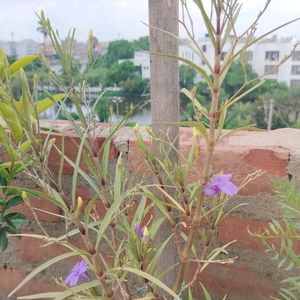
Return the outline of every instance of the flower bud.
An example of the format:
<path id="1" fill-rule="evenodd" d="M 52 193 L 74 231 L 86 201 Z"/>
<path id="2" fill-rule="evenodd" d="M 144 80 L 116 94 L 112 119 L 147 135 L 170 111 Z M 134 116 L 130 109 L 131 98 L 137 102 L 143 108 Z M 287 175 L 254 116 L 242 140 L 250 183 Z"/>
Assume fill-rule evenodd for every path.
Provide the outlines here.
<path id="1" fill-rule="evenodd" d="M 83 204 L 83 199 L 79 196 L 77 200 L 77 209 L 76 210 L 77 214 L 79 214 L 82 208 Z"/>
<path id="2" fill-rule="evenodd" d="M 143 240 L 145 244 L 148 244 L 150 239 L 149 234 L 149 232 L 146 226 L 143 230 L 144 239 Z"/>
<path id="3" fill-rule="evenodd" d="M 138 123 L 134 126 L 134 130 L 137 132 L 135 133 L 140 133 L 140 125 Z"/>
<path id="4" fill-rule="evenodd" d="M 24 202 L 27 207 L 30 207 L 30 203 L 28 197 L 27 198 L 27 193 L 24 191 L 23 190 L 21 195 Z"/>
<path id="5" fill-rule="evenodd" d="M 200 135 L 200 132 L 198 128 L 194 127 L 193 128 L 193 136 L 196 137 Z"/>

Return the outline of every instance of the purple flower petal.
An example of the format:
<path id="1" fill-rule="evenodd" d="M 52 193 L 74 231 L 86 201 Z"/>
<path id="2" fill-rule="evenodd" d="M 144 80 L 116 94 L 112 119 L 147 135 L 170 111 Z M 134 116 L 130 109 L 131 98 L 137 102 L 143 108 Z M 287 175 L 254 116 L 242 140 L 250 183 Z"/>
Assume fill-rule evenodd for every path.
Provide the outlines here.
<path id="1" fill-rule="evenodd" d="M 213 178 L 204 186 L 203 191 L 206 196 L 214 197 L 216 196 L 220 196 L 221 192 L 223 192 L 228 196 L 233 196 L 238 193 L 238 188 L 229 180 L 232 178 L 232 174 L 222 174 L 217 177 Z"/>
<path id="2" fill-rule="evenodd" d="M 141 239 L 142 241 L 144 238 L 144 234 L 142 229 L 140 225 L 137 224 L 135 227 L 135 229 L 137 233 Z"/>
<path id="3" fill-rule="evenodd" d="M 229 196 L 233 196 L 237 194 L 238 190 L 238 188 L 231 182 L 227 182 L 226 185 L 222 186 L 221 189 L 225 194 Z"/>
<path id="4" fill-rule="evenodd" d="M 216 196 L 220 195 L 221 191 L 219 187 L 217 186 L 211 185 L 207 185 L 204 187 L 204 191 L 205 195 L 210 196 Z"/>
<path id="5" fill-rule="evenodd" d="M 74 265 L 70 273 L 65 280 L 65 284 L 67 284 L 72 287 L 76 285 L 80 279 L 83 280 L 87 280 L 89 279 L 86 273 L 88 267 L 88 263 L 84 260 L 82 260 Z"/>

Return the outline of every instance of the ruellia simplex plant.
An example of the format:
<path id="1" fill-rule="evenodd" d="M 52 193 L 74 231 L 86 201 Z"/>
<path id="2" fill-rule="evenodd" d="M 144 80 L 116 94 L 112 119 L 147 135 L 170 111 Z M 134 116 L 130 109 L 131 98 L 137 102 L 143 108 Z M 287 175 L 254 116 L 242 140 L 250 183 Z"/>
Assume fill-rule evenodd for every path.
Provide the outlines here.
<path id="1" fill-rule="evenodd" d="M 40 19 L 59 57 L 70 84 L 70 89 L 65 93 L 75 104 L 81 122 L 75 122 L 65 108 L 63 100 L 60 106 L 80 139 L 76 160 L 72 161 L 51 137 L 52 128 L 48 128 L 47 139 L 39 139 L 39 152 L 36 146 L 25 153 L 16 149 L 23 174 L 42 187 L 43 192 L 16 186 L 7 187 L 20 192 L 26 205 L 31 208 L 30 197 L 47 199 L 62 209 L 61 219 L 65 222 L 66 234 L 56 237 L 50 236 L 36 217 L 37 222 L 43 234 L 15 234 L 16 236 L 40 239 L 45 242 L 45 247 L 55 243 L 66 247 L 69 251 L 44 263 L 32 272 L 11 292 L 10 296 L 15 293 L 36 275 L 53 265 L 71 257 L 80 257 L 66 278 L 58 278 L 54 281 L 64 290 L 59 292 L 51 292 L 19 297 L 21 299 L 197 299 L 197 295 L 192 295 L 192 286 L 201 280 L 201 274 L 209 264 L 234 264 L 234 258 L 224 258 L 221 254 L 227 253 L 228 244 L 215 248 L 211 244 L 219 224 L 230 211 L 225 209 L 226 203 L 246 185 L 261 175 L 260 171 L 250 174 L 237 187 L 231 180 L 233 174 L 215 173 L 213 162 L 215 146 L 226 137 L 240 130 L 255 130 L 253 126 L 223 132 L 227 111 L 236 103 L 263 84 L 261 78 L 247 80 L 246 62 L 249 48 L 274 31 L 295 21 L 291 21 L 259 37 L 255 37 L 257 24 L 270 4 L 269 0 L 247 30 L 239 34 L 235 25 L 242 6 L 238 0 L 210 0 L 211 7 L 207 9 L 201 0 L 191 1 L 196 5 L 205 24 L 211 43 L 215 50 L 215 57 L 211 63 L 196 40 L 187 0 L 181 0 L 183 15 L 180 21 L 191 40 L 187 45 L 205 62 L 210 72 L 184 58 L 164 53 L 150 53 L 179 60 L 193 67 L 206 83 L 211 96 L 210 106 L 206 108 L 196 100 L 196 88 L 181 91 L 192 101 L 195 111 L 195 117 L 193 121 L 170 125 L 193 126 L 193 142 L 187 157 L 183 157 L 178 150 L 179 162 L 172 161 L 164 147 L 165 141 L 158 138 L 150 128 L 146 128 L 149 137 L 161 146 L 165 158 L 159 160 L 145 143 L 139 126 L 135 127 L 137 142 L 155 179 L 153 183 L 136 182 L 131 184 L 123 153 L 119 156 L 112 172 L 109 157 L 109 152 L 114 134 L 127 123 L 125 118 L 111 128 L 103 145 L 98 149 L 95 142 L 100 132 L 93 113 L 86 119 L 81 108 L 85 93 L 85 80 L 93 63 L 93 37 L 90 33 L 90 63 L 81 75 L 81 83 L 75 87 L 72 72 L 72 45 L 75 33 L 71 31 L 63 42 L 42 11 Z M 228 99 L 221 99 L 220 93 L 223 81 L 231 65 L 237 59 L 245 68 L 245 81 L 238 91 Z M 178 260 L 161 274 L 156 273 L 158 261 L 165 255 L 165 248 L 171 240 L 175 241 Z M 204 166 L 196 180 L 189 179 L 193 164 L 199 154 L 199 138 L 205 141 L 206 153 L 203 158 Z M 75 196 L 78 179 L 84 180 L 93 192 L 93 197 L 84 208 L 84 199 Z M 62 173 L 65 160 L 74 170 L 70 192 L 66 193 L 62 187 Z M 62 159 L 58 176 L 54 176 L 49 169 L 48 160 L 51 149 L 57 151 Z M 160 246 L 154 243 L 159 227 L 166 222 L 172 229 L 172 233 Z M 155 206 L 161 213 L 161 217 L 145 223 L 145 218 Z M 164 283 L 164 275 L 175 270 L 177 275 L 175 282 L 169 286 Z M 197 265 L 187 282 L 187 268 L 191 262 Z M 221 54 L 226 43 L 230 43 L 230 48 L 223 60 Z M 103 206 L 102 218 L 94 208 L 98 202 Z M 83 241 L 82 246 L 75 245 L 71 239 L 76 237 Z M 59 85 L 59 80 L 52 71 L 48 77 Z M 201 285 L 206 299 L 211 299 L 205 287 Z M 83 169 L 80 164 L 82 159 L 88 170 Z M 278 64 L 282 63 L 289 57 L 284 57 Z M 37 121 L 33 124 L 40 129 Z M 151 204 L 146 203 L 150 198 Z"/>

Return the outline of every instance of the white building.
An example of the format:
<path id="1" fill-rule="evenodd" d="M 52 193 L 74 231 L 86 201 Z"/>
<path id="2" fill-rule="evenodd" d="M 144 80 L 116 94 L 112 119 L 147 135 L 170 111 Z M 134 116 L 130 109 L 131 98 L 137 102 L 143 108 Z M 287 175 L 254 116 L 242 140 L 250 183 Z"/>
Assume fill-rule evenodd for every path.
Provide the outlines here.
<path id="1" fill-rule="evenodd" d="M 293 86 L 300 85 L 300 46 L 297 47 L 292 57 L 278 68 L 275 67 L 287 56 L 291 53 L 297 42 L 295 38 L 278 38 L 274 36 L 268 39 L 265 39 L 247 49 L 248 59 L 248 63 L 252 66 L 254 71 L 265 79 L 274 79 L 280 82 L 284 82 L 289 86 Z M 209 73 L 209 69 L 203 60 L 192 50 L 186 45 L 183 44 L 179 46 L 179 55 L 182 57 L 190 60 L 204 69 Z M 136 52 L 133 61 L 135 65 L 141 66 L 141 73 L 144 78 L 150 78 L 150 60 L 148 54 L 141 52 Z M 213 64 L 214 54 L 214 50 L 208 37 L 206 37 L 198 40 L 199 46 L 205 54 L 209 63 Z M 230 47 L 229 42 L 223 46 L 222 58 L 224 59 Z M 240 42 L 236 48 L 237 51 L 243 47 L 244 43 Z"/>
<path id="2" fill-rule="evenodd" d="M 0 41 L 0 48 L 5 52 L 7 56 L 17 56 L 18 58 L 30 55 L 34 55 L 38 53 L 40 48 L 40 43 L 30 39 L 24 39 L 26 40 L 18 41 Z"/>

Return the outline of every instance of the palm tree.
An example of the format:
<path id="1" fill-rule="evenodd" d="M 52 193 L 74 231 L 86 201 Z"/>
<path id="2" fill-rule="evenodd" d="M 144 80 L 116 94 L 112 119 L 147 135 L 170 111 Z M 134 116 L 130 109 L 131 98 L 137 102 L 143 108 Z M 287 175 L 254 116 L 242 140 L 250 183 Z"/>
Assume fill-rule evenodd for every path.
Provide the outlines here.
<path id="1" fill-rule="evenodd" d="M 41 33 L 43 36 L 43 42 L 44 56 L 46 56 L 46 38 L 47 40 L 48 33 L 46 29 L 43 25 L 40 19 L 38 22 L 38 24 L 37 31 Z"/>

